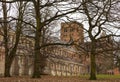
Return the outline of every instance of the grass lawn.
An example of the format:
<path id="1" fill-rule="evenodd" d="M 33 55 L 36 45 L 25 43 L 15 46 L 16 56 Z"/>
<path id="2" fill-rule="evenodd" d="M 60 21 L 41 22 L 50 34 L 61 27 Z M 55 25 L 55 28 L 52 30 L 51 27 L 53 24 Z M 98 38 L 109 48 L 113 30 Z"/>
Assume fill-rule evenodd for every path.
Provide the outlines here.
<path id="1" fill-rule="evenodd" d="M 102 74 L 104 75 L 101 74 L 99 75 L 97 75 L 97 79 L 120 79 L 120 75 L 106 75 Z M 87 75 L 80 75 L 80 78 L 85 78 L 87 79 L 91 76 Z"/>

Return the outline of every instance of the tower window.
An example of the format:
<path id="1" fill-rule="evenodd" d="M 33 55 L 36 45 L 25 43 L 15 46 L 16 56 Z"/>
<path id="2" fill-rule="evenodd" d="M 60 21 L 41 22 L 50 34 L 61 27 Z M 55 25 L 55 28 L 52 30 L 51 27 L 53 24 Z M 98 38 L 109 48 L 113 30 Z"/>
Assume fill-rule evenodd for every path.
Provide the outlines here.
<path id="1" fill-rule="evenodd" d="M 67 32 L 67 28 L 64 28 L 64 32 Z"/>
<path id="2" fill-rule="evenodd" d="M 73 32 L 75 29 L 74 28 L 70 28 L 70 32 Z"/>

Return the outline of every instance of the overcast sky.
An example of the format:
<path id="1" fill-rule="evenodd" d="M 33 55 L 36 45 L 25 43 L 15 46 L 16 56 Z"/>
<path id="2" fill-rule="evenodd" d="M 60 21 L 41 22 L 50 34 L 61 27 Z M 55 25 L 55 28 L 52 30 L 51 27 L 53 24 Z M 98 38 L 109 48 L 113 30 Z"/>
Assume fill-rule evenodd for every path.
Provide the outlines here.
<path id="1" fill-rule="evenodd" d="M 88 29 L 88 25 L 89 26 L 87 21 L 83 21 L 85 18 L 86 17 L 82 14 L 78 13 L 72 13 L 74 14 L 69 14 L 68 17 L 70 17 L 72 21 L 76 21 L 76 20 L 84 25 L 85 28 Z M 59 26 L 55 27 L 57 28 L 53 30 L 57 31 L 60 30 L 61 26 L 61 24 L 60 26 L 61 22 L 63 22 L 68 21 L 66 17 L 62 17 L 64 18 L 60 18 L 65 21 L 61 21 L 61 19 L 58 23 L 60 24 L 56 24 Z M 14 6 L 12 6 L 12 8 L 10 12 L 8 14 L 11 16 L 15 16 L 17 13 Z M 119 35 L 120 34 L 120 30 L 114 28 L 110 28 L 110 30 L 114 33 L 118 32 L 116 33 Z M 0 17 L 2 17 L 2 12 L 0 10 Z M 60 33 L 57 33 L 57 37 L 59 35 L 60 37 Z M 87 36 L 87 34 L 84 35 Z M 72 5 L 75 6 L 77 5 Z M 1 5 L 0 8 L 1 10 Z M 66 4 L 65 2 L 64 4 Z M 8 4 L 8 6 L 9 6 L 9 5 Z M 61 9 L 62 9 L 62 8 L 61 7 Z M 64 9 L 64 8 L 63 7 L 63 9 Z M 56 37 L 56 34 L 55 35 Z"/>

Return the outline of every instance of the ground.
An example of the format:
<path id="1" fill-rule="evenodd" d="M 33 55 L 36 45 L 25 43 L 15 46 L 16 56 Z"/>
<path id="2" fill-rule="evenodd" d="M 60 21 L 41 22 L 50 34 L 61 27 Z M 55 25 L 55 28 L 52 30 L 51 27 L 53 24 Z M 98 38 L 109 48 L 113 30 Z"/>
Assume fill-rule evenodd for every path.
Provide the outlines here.
<path id="1" fill-rule="evenodd" d="M 85 77 L 87 76 L 83 77 L 84 76 L 80 77 L 81 76 L 77 77 L 64 77 L 50 76 L 42 76 L 41 80 L 40 78 L 36 79 L 34 79 L 27 77 L 15 77 L 5 78 L 1 77 L 0 80 L 0 82 L 120 82 L 120 75 L 119 78 L 115 78 L 112 76 L 113 77 L 109 76 L 109 78 L 105 78 L 102 76 L 99 78 L 98 76 L 98 80 L 95 81 L 91 80 L 87 80 L 89 79 Z"/>

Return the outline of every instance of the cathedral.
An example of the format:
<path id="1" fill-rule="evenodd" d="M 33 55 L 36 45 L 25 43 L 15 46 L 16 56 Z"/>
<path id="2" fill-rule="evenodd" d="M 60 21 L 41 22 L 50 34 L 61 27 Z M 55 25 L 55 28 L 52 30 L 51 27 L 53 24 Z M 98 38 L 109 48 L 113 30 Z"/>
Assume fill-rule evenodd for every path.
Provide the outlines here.
<path id="1" fill-rule="evenodd" d="M 76 49 L 74 46 L 70 46 L 54 45 L 56 46 L 51 46 L 44 49 L 43 53 L 48 55 L 46 59 L 46 66 L 44 68 L 43 73 L 55 76 L 77 76 L 83 73 L 84 67 L 83 63 L 82 65 L 82 60 L 80 55 L 81 55 Z M 34 50 L 34 41 L 30 39 L 23 36 L 21 36 L 20 40 L 16 54 L 16 56 L 13 62 L 11 69 L 11 75 L 13 76 L 17 75 L 20 76 L 29 75 L 31 76 L 33 72 L 33 67 L 34 55 L 32 51 Z M 84 36 L 83 29 L 83 25 L 80 23 L 73 21 L 74 22 L 69 22 L 61 23 L 60 38 L 57 42 L 63 43 L 67 43 L 66 44 L 72 41 L 77 44 L 84 42 Z M 4 73 L 4 48 L 2 44 L 2 36 L 0 36 L 1 43 L 0 48 L 0 75 L 3 75 Z M 10 34 L 11 38 L 14 37 L 14 34 L 12 33 Z M 56 42 L 54 38 L 52 38 L 54 42 Z M 9 41 L 12 42 L 12 39 Z M 47 53 L 44 53 L 45 52 Z"/>

